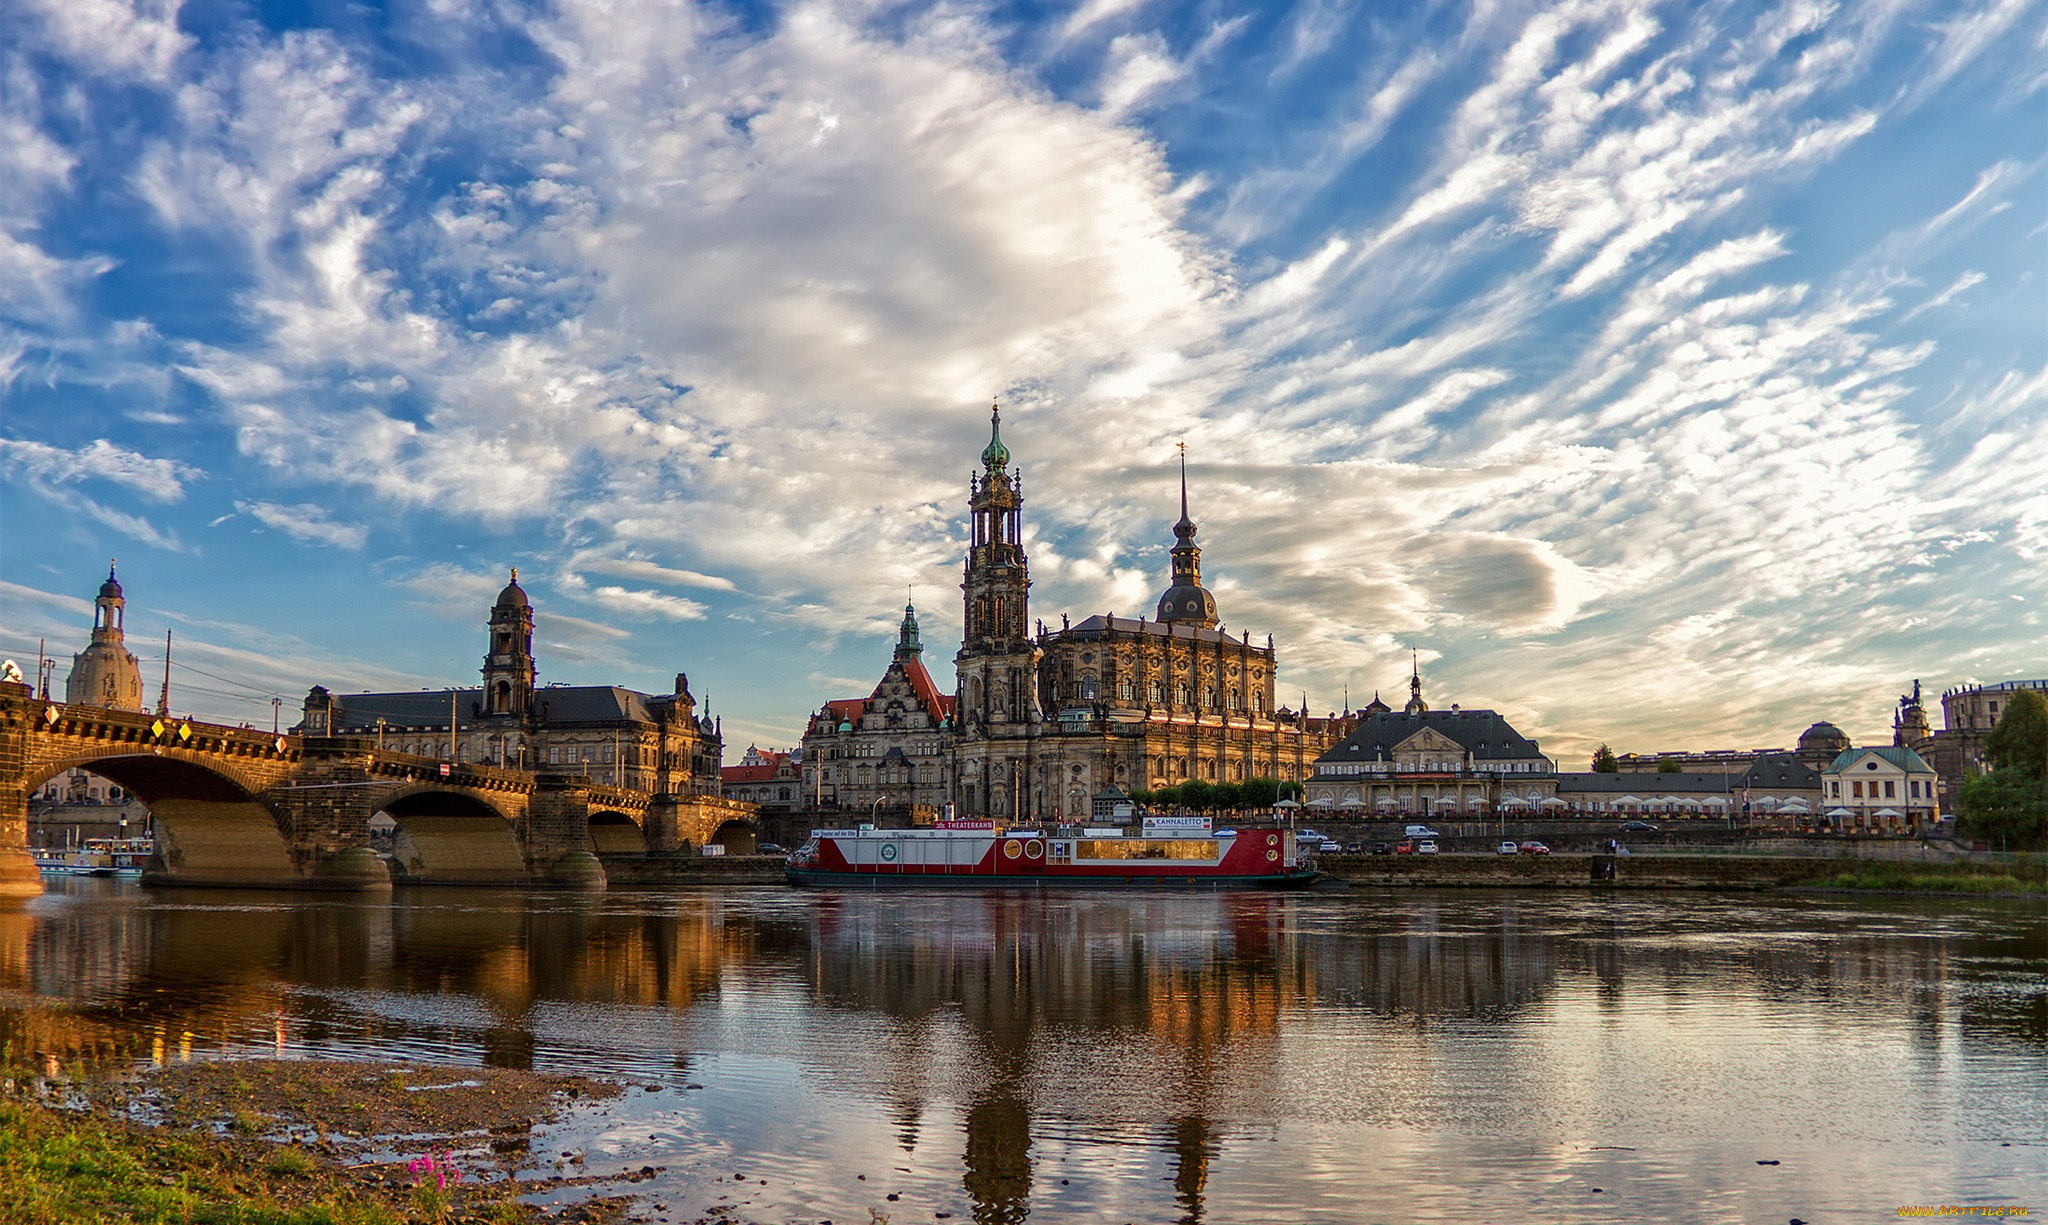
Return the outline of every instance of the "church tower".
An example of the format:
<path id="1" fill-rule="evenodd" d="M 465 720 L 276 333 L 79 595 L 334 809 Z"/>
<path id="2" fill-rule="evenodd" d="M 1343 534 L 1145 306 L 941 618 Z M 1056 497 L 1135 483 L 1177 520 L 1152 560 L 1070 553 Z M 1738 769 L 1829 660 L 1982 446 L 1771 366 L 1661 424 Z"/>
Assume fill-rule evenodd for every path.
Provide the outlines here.
<path id="1" fill-rule="evenodd" d="M 1182 443 L 1180 456 L 1181 470 L 1181 517 L 1174 527 L 1176 542 L 1171 551 L 1171 584 L 1158 603 L 1155 620 L 1167 623 L 1191 625 L 1214 630 L 1218 621 L 1216 603 L 1212 595 L 1201 585 L 1200 548 L 1195 542 L 1197 529 L 1188 512 L 1185 447 Z"/>
<path id="2" fill-rule="evenodd" d="M 972 533 L 964 578 L 964 634 L 956 665 L 963 687 L 963 715 L 989 724 L 1030 723 L 1036 719 L 1032 665 L 1035 649 L 1027 634 L 1028 565 L 1021 543 L 1021 474 L 1009 472 L 1010 453 L 1000 437 L 999 408 L 992 411 L 991 440 L 982 453 L 983 472 L 970 480 Z"/>
<path id="3" fill-rule="evenodd" d="M 1036 648 L 1027 631 L 1028 566 L 1021 542 L 1021 474 L 1010 471 L 1010 452 L 1001 439 L 998 408 L 992 410 L 991 438 L 981 455 L 983 469 L 970 482 L 971 539 L 964 572 L 964 633 L 956 661 L 959 718 L 964 734 L 958 780 L 963 808 L 970 814 L 1003 817 L 1027 811 L 1030 801 L 1026 759 L 1039 716 L 1036 695 Z"/>
<path id="4" fill-rule="evenodd" d="M 66 703 L 86 705 L 128 710 L 144 710 L 139 666 L 136 657 L 125 648 L 125 598 L 111 561 L 108 575 L 95 600 L 95 622 L 87 649 L 76 655 L 66 685 Z"/>
<path id="5" fill-rule="evenodd" d="M 517 583 L 517 568 L 513 568 L 507 585 L 498 596 L 489 617 L 490 648 L 483 665 L 484 715 L 524 719 L 532 709 L 536 672 L 532 647 L 533 617 L 529 599 Z"/>

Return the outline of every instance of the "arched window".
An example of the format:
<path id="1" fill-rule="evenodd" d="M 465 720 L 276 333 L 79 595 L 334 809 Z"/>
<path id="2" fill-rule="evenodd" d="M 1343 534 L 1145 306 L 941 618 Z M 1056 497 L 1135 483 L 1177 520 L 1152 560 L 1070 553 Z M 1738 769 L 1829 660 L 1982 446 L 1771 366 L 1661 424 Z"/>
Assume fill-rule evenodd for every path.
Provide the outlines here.
<path id="1" fill-rule="evenodd" d="M 1095 701 L 1099 696 L 1097 678 L 1091 674 L 1083 677 L 1080 682 L 1080 698 L 1085 701 Z"/>

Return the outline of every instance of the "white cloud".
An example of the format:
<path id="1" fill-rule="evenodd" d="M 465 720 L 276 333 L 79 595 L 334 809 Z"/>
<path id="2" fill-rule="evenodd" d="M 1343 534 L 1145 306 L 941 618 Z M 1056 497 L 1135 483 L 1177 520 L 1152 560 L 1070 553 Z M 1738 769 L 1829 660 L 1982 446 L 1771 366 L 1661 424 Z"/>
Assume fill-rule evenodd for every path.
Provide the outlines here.
<path id="1" fill-rule="evenodd" d="M 37 484 L 73 484 L 88 480 L 103 480 L 119 485 L 155 503 L 176 503 L 184 497 L 184 482 L 202 477 L 197 469 L 175 460 L 145 456 L 101 438 L 73 451 L 30 440 L 0 438 L 0 461 Z"/>
<path id="2" fill-rule="evenodd" d="M 236 501 L 236 509 L 266 525 L 304 543 L 335 547 L 350 551 L 360 551 L 367 542 L 368 530 L 365 525 L 336 522 L 326 508 L 313 504 L 284 505 L 259 501 Z"/>
<path id="3" fill-rule="evenodd" d="M 707 607 L 698 602 L 653 591 L 628 589 L 612 585 L 592 587 L 587 594 L 588 599 L 610 610 L 641 619 L 658 618 L 674 621 L 702 620 Z"/>

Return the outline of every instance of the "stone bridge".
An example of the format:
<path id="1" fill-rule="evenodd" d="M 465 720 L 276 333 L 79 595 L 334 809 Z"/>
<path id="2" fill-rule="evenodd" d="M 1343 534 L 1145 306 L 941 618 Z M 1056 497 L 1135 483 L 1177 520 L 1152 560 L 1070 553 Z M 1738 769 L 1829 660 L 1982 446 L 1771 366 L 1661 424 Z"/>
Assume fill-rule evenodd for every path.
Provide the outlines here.
<path id="1" fill-rule="evenodd" d="M 712 842 L 748 852 L 758 836 L 753 805 L 709 796 L 654 794 L 600 785 L 579 776 L 454 762 L 378 749 L 370 738 L 280 735 L 169 716 L 43 701 L 25 684 L 0 682 L 0 897 L 40 894 L 41 881 L 27 847 L 27 799 L 44 781 L 76 767 L 104 776 L 142 800 L 153 817 L 158 849 L 144 880 L 157 883 L 240 887 L 376 889 L 390 885 L 393 873 L 371 848 L 371 817 L 386 813 L 398 828 L 397 873 L 405 883 L 543 883 L 602 888 L 604 858 L 687 853 Z"/>

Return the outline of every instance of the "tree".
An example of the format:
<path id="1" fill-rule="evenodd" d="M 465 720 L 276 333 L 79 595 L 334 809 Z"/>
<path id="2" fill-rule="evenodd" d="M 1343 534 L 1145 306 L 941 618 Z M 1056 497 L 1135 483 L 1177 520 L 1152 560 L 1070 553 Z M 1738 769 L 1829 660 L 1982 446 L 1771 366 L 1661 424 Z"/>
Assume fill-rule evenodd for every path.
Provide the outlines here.
<path id="1" fill-rule="evenodd" d="M 2017 770 L 2037 780 L 2048 774 L 2048 701 L 2038 691 L 2023 689 L 2015 692 L 1984 744 L 1986 759 L 1998 770 Z"/>
<path id="2" fill-rule="evenodd" d="M 2023 690 L 2016 692 L 1985 742 L 1985 757 L 1995 767 L 1988 773 L 1966 781 L 1958 798 L 1958 832 L 2013 850 L 2048 848 L 2048 702 L 2037 691 Z"/>
<path id="3" fill-rule="evenodd" d="M 2048 782 L 2037 776 L 2030 776 L 2017 769 L 2001 769 L 1966 781 L 1959 796 L 1957 832 L 1991 843 L 1996 849 L 2013 850 L 2048 849 Z"/>
<path id="4" fill-rule="evenodd" d="M 1181 806 L 1194 811 L 1208 811 L 1216 806 L 1215 788 L 1205 780 L 1197 779 L 1190 779 L 1174 788 L 1178 801 Z"/>
<path id="5" fill-rule="evenodd" d="M 1270 807 L 1279 799 L 1279 780 L 1270 777 L 1254 776 L 1244 780 L 1240 786 L 1243 805 L 1247 807 L 1259 808 Z"/>
<path id="6" fill-rule="evenodd" d="M 1607 744 L 1603 743 L 1595 751 L 1592 758 L 1591 768 L 1593 772 L 1608 774 L 1618 774 L 1620 770 L 1619 760 Z"/>
<path id="7" fill-rule="evenodd" d="M 1657 764 L 1657 773 L 1664 774 L 1673 774 L 1683 772 L 1683 767 L 1679 759 L 1668 757 L 1659 757 Z"/>
<path id="8" fill-rule="evenodd" d="M 1246 806 L 1243 783 L 1226 781 L 1213 785 L 1211 803 L 1214 808 L 1227 811 L 1236 810 Z"/>

